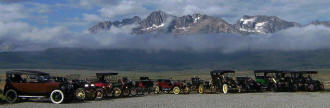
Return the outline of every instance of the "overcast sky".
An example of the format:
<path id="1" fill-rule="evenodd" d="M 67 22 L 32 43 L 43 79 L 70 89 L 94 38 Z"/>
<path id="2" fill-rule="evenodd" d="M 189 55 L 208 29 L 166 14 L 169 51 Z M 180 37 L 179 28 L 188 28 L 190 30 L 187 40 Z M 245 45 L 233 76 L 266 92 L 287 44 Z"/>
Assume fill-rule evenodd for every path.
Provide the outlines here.
<path id="1" fill-rule="evenodd" d="M 181 16 L 182 15 L 197 13 L 201 13 L 221 17 L 233 24 L 235 22 L 243 15 L 265 15 L 276 16 L 289 21 L 294 21 L 302 24 L 306 24 L 314 20 L 326 21 L 330 20 L 330 2 L 327 0 L 0 0 L 0 15 L 1 13 L 0 22 L 20 22 L 35 27 L 40 28 L 61 26 L 62 27 L 67 27 L 74 31 L 82 31 L 86 29 L 97 22 L 107 20 L 116 20 L 134 16 L 136 15 L 144 17 L 154 10 L 162 10 L 168 13 Z"/>
<path id="2" fill-rule="evenodd" d="M 237 36 L 233 38 L 227 38 L 219 37 L 215 40 L 212 36 L 220 34 L 215 34 L 204 36 L 195 36 L 179 39 L 157 37 L 159 38 L 132 38 L 132 35 L 126 34 L 130 31 L 118 29 L 115 33 L 101 34 L 98 36 L 91 36 L 85 33 L 87 29 L 98 22 L 108 20 L 119 20 L 134 16 L 139 16 L 146 17 L 151 11 L 162 10 L 170 14 L 181 16 L 187 14 L 200 13 L 220 17 L 231 23 L 235 22 L 244 15 L 262 15 L 277 16 L 285 20 L 297 22 L 304 25 L 316 20 L 323 21 L 330 21 L 330 1 L 326 0 L 0 0 L 0 49 L 39 49 L 55 47 L 98 47 L 122 47 L 126 48 L 136 47 L 143 48 L 155 45 L 154 49 L 163 48 L 173 49 L 194 48 L 197 50 L 212 48 L 226 48 L 229 50 L 235 49 L 249 48 L 255 46 L 255 49 L 302 49 L 325 48 L 330 47 L 329 29 L 324 27 L 314 27 L 294 28 L 280 32 L 275 34 L 267 35 L 261 38 L 255 38 L 254 36 L 246 37 Z M 217 44 L 218 41 L 229 42 L 238 42 L 236 46 L 232 47 L 223 46 L 223 44 Z M 281 42 L 285 40 L 283 45 L 273 46 L 272 42 Z M 117 45 L 121 43 L 134 43 L 131 45 Z M 168 43 L 172 43 L 173 46 L 168 47 Z M 246 39 L 246 43 L 239 42 Z M 293 46 L 293 42 L 300 43 Z M 264 48 L 258 46 L 269 46 Z M 320 42 L 315 45 L 315 41 Z"/>

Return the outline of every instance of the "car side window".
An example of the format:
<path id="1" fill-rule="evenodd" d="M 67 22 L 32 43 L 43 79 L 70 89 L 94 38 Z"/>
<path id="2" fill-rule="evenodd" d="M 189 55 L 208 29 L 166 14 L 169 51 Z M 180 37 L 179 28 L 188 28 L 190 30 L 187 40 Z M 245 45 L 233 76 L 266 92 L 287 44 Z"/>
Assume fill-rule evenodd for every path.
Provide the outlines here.
<path id="1" fill-rule="evenodd" d="M 27 83 L 37 83 L 38 81 L 37 77 L 39 76 L 33 75 L 29 75 L 27 79 L 26 80 Z"/>

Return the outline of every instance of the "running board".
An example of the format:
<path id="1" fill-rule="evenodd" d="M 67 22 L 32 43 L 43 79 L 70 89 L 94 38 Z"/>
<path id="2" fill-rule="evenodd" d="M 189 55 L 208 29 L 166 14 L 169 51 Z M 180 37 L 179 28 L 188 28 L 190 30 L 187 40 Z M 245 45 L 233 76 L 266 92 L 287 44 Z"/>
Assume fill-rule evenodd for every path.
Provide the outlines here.
<path id="1" fill-rule="evenodd" d="M 20 98 L 44 98 L 46 96 L 17 96 Z"/>

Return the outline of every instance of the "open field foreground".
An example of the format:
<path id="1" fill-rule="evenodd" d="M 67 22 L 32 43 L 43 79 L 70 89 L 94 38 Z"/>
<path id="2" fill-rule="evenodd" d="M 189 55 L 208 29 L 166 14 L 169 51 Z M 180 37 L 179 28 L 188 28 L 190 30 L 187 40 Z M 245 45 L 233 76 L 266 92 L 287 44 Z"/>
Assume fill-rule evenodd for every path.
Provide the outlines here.
<path id="1" fill-rule="evenodd" d="M 54 104 L 47 102 L 28 102 L 13 104 L 7 104 L 1 106 L 7 108 L 37 108 L 35 107 L 44 108 L 95 108 L 93 107 L 102 108 L 220 108 L 263 108 L 265 107 L 272 108 L 328 108 L 330 105 L 330 93 L 326 92 L 303 92 L 289 93 L 285 92 L 281 93 L 274 93 L 268 92 L 266 93 L 254 93 L 232 94 L 226 94 L 228 95 L 220 94 L 203 94 L 175 95 L 171 94 L 157 95 L 150 95 L 142 97 L 123 98 L 113 99 L 108 99 L 101 101 L 89 101 L 82 103 Z"/>

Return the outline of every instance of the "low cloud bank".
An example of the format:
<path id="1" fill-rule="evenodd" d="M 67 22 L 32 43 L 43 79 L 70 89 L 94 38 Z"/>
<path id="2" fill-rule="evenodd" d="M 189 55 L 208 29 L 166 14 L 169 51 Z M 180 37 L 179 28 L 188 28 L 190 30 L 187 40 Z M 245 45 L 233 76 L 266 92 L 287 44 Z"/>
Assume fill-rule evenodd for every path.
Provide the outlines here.
<path id="1" fill-rule="evenodd" d="M 210 34 L 188 35 L 178 35 L 174 36 L 169 34 L 134 35 L 127 31 L 127 27 L 113 29 L 111 32 L 107 32 L 95 34 L 91 34 L 86 32 L 80 33 L 71 31 L 64 27 L 58 27 L 41 29 L 30 27 L 22 23 L 17 22 L 15 23 L 0 23 L 0 49 L 2 52 L 7 51 L 33 51 L 44 50 L 50 48 L 80 48 L 103 49 L 138 49 L 150 51 L 166 50 L 179 51 L 194 51 L 198 52 L 215 51 L 226 53 L 230 53 L 239 51 L 254 50 L 280 50 L 287 51 L 306 50 L 323 49 L 330 48 L 330 28 L 322 26 L 308 25 L 310 26 L 292 28 L 277 32 L 273 34 L 257 35 L 222 34 Z M 7 26 L 11 25 L 9 29 Z"/>

